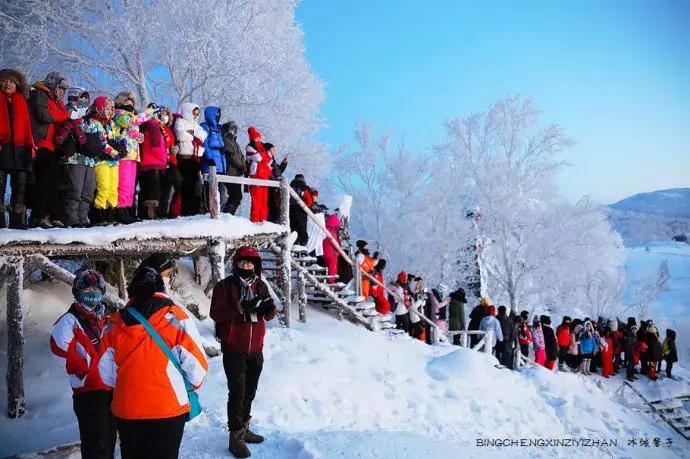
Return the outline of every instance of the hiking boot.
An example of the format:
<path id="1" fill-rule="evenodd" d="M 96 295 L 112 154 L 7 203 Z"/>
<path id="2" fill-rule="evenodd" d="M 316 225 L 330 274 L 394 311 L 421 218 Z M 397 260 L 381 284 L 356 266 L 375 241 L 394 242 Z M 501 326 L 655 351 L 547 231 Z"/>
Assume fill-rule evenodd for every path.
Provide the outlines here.
<path id="1" fill-rule="evenodd" d="M 154 200 L 148 200 L 144 201 L 144 207 L 143 218 L 146 219 L 152 220 L 157 218 L 158 201 Z"/>
<path id="2" fill-rule="evenodd" d="M 229 439 L 229 443 L 228 450 L 232 454 L 237 458 L 247 458 L 251 456 L 251 452 L 248 448 L 244 439 L 244 428 L 234 431 L 230 431 Z"/>
<path id="3" fill-rule="evenodd" d="M 131 208 L 118 208 L 115 210 L 116 214 L 116 222 L 127 225 L 130 224 L 135 223 L 137 220 L 133 215 Z"/>
<path id="4" fill-rule="evenodd" d="M 264 441 L 264 437 L 260 435 L 253 433 L 249 428 L 249 422 L 248 420 L 245 424 L 244 431 L 245 431 L 244 438 L 245 443 L 254 444 L 258 444 L 263 442 Z"/>

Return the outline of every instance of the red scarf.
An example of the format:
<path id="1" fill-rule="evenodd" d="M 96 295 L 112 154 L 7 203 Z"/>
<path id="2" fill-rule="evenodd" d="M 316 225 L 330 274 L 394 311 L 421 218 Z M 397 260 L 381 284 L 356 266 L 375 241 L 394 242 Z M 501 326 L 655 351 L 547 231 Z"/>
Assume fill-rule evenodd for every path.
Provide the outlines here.
<path id="1" fill-rule="evenodd" d="M 5 144 L 12 143 L 18 147 L 33 146 L 33 141 L 28 106 L 26 100 L 22 94 L 18 92 L 14 92 L 10 97 L 5 93 L 0 93 L 0 144 Z M 10 127 L 10 118 L 7 101 L 11 98 L 12 108 L 12 124 Z"/>

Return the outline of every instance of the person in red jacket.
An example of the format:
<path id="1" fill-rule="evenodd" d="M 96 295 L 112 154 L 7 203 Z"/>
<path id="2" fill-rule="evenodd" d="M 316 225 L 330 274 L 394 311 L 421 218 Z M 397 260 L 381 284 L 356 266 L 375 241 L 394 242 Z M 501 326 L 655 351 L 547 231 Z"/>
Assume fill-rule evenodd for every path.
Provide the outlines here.
<path id="1" fill-rule="evenodd" d="M 248 134 L 250 141 L 246 149 L 246 157 L 249 164 L 249 173 L 250 177 L 256 179 L 269 180 L 272 175 L 272 165 L 273 159 L 266 150 L 262 141 L 262 134 L 254 127 L 248 127 Z M 263 186 L 257 186 L 251 185 L 250 190 L 251 200 L 250 221 L 255 222 L 262 222 L 268 220 L 268 188 Z"/>
<path id="2" fill-rule="evenodd" d="M 75 299 L 68 311 L 56 321 L 50 339 L 51 352 L 65 361 L 65 366 L 73 391 L 73 407 L 78 421 L 81 443 L 81 454 L 83 458 L 113 458 L 116 438 L 116 425 L 110 409 L 111 392 L 100 376 L 98 367 L 101 349 L 101 341 L 105 325 L 104 306 L 101 302 L 105 290 L 105 282 L 101 274 L 94 270 L 82 269 L 76 274 L 72 290 Z"/>
<path id="3" fill-rule="evenodd" d="M 559 363 L 559 371 L 566 371 L 567 368 L 566 363 L 570 341 L 570 336 L 571 318 L 568 316 L 564 316 L 561 324 L 556 328 L 556 335 L 559 351 L 558 357 Z"/>
<path id="4" fill-rule="evenodd" d="M 614 346 L 615 346 L 611 330 L 607 327 L 603 333 L 602 340 L 602 344 L 606 343 L 602 347 L 601 354 L 602 364 L 602 377 L 608 378 L 614 374 L 613 360 L 614 350 Z"/>
<path id="5" fill-rule="evenodd" d="M 216 323 L 216 336 L 220 340 L 223 357 L 223 364 L 227 379 L 229 393 L 227 406 L 228 422 L 230 433 L 228 450 L 237 457 L 244 458 L 251 455 L 246 443 L 261 443 L 265 439 L 249 430 L 249 421 L 251 417 L 251 406 L 254 399 L 263 365 L 263 345 L 266 327 L 265 322 L 274 318 L 276 313 L 276 308 L 267 284 L 261 277 L 262 271 L 261 259 L 255 248 L 244 246 L 237 250 L 233 260 L 233 272 L 214 287 L 209 315 Z"/>
<path id="6" fill-rule="evenodd" d="M 384 287 L 376 284 L 373 284 L 370 289 L 370 294 L 374 299 L 376 311 L 383 316 L 387 315 L 390 311 L 391 307 L 386 294 Z M 372 276 L 384 285 L 383 271 L 385 268 L 387 263 L 385 259 L 379 259 L 372 273 Z"/>
<path id="7" fill-rule="evenodd" d="M 35 177 L 35 183 L 32 189 L 32 210 L 30 222 L 30 226 L 34 227 L 51 228 L 55 226 L 63 227 L 61 220 L 61 206 L 59 201 L 58 186 L 62 169 L 61 159 L 56 152 L 55 138 L 60 124 L 70 118 L 63 100 L 64 96 L 70 85 L 66 77 L 57 72 L 50 72 L 43 81 L 39 81 L 33 84 L 33 88 L 29 100 L 29 104 L 33 138 L 37 149 L 33 169 Z"/>

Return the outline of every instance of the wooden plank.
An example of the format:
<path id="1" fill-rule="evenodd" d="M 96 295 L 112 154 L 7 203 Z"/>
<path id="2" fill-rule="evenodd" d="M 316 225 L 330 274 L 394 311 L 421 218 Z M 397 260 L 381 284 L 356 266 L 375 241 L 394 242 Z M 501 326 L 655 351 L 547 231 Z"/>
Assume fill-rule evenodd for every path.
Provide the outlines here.
<path id="1" fill-rule="evenodd" d="M 245 185 L 266 186 L 264 187 L 281 188 L 281 182 L 273 180 L 266 180 L 232 176 L 222 175 L 216 175 L 216 178 L 219 183 L 228 183 Z"/>

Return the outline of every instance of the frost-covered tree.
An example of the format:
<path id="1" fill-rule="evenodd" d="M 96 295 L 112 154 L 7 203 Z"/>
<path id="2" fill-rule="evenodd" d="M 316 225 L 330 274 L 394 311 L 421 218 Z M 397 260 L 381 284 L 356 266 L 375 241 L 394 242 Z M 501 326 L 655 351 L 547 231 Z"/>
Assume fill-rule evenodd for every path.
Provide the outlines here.
<path id="1" fill-rule="evenodd" d="M 222 107 L 225 120 L 234 119 L 243 131 L 250 125 L 256 125 L 281 152 L 291 154 L 290 167 L 318 181 L 324 169 L 326 148 L 313 138 L 322 124 L 318 111 L 323 98 L 323 83 L 312 73 L 304 54 L 303 33 L 294 16 L 297 1 L 271 0 L 104 0 L 0 0 L 0 52 L 4 65 L 22 67 L 35 79 L 41 78 L 50 70 L 59 70 L 96 92 L 114 94 L 124 89 L 135 91 L 143 106 L 151 100 L 177 107 L 180 102 L 192 100 L 203 106 L 211 104 Z"/>
<path id="2" fill-rule="evenodd" d="M 660 264 L 656 275 L 654 279 L 645 283 L 635 290 L 632 301 L 626 310 L 634 312 L 640 318 L 645 319 L 649 317 L 649 311 L 652 304 L 661 294 L 668 290 L 671 278 L 671 275 L 667 259 L 664 259 Z"/>
<path id="3" fill-rule="evenodd" d="M 621 262 L 620 252 L 621 248 L 620 238 L 612 232 L 602 213 L 585 199 L 572 206 L 559 198 L 555 184 L 555 173 L 565 164 L 557 156 L 572 143 L 557 124 L 541 128 L 537 125 L 538 113 L 531 100 L 520 97 L 510 97 L 491 105 L 487 111 L 447 121 L 446 126 L 447 140 L 434 151 L 439 161 L 457 168 L 455 181 L 465 189 L 482 214 L 479 229 L 480 246 L 479 257 L 486 277 L 488 292 L 494 302 L 517 308 L 571 309 L 584 299 L 583 290 L 588 273 L 594 273 L 603 268 L 607 271 Z"/>

